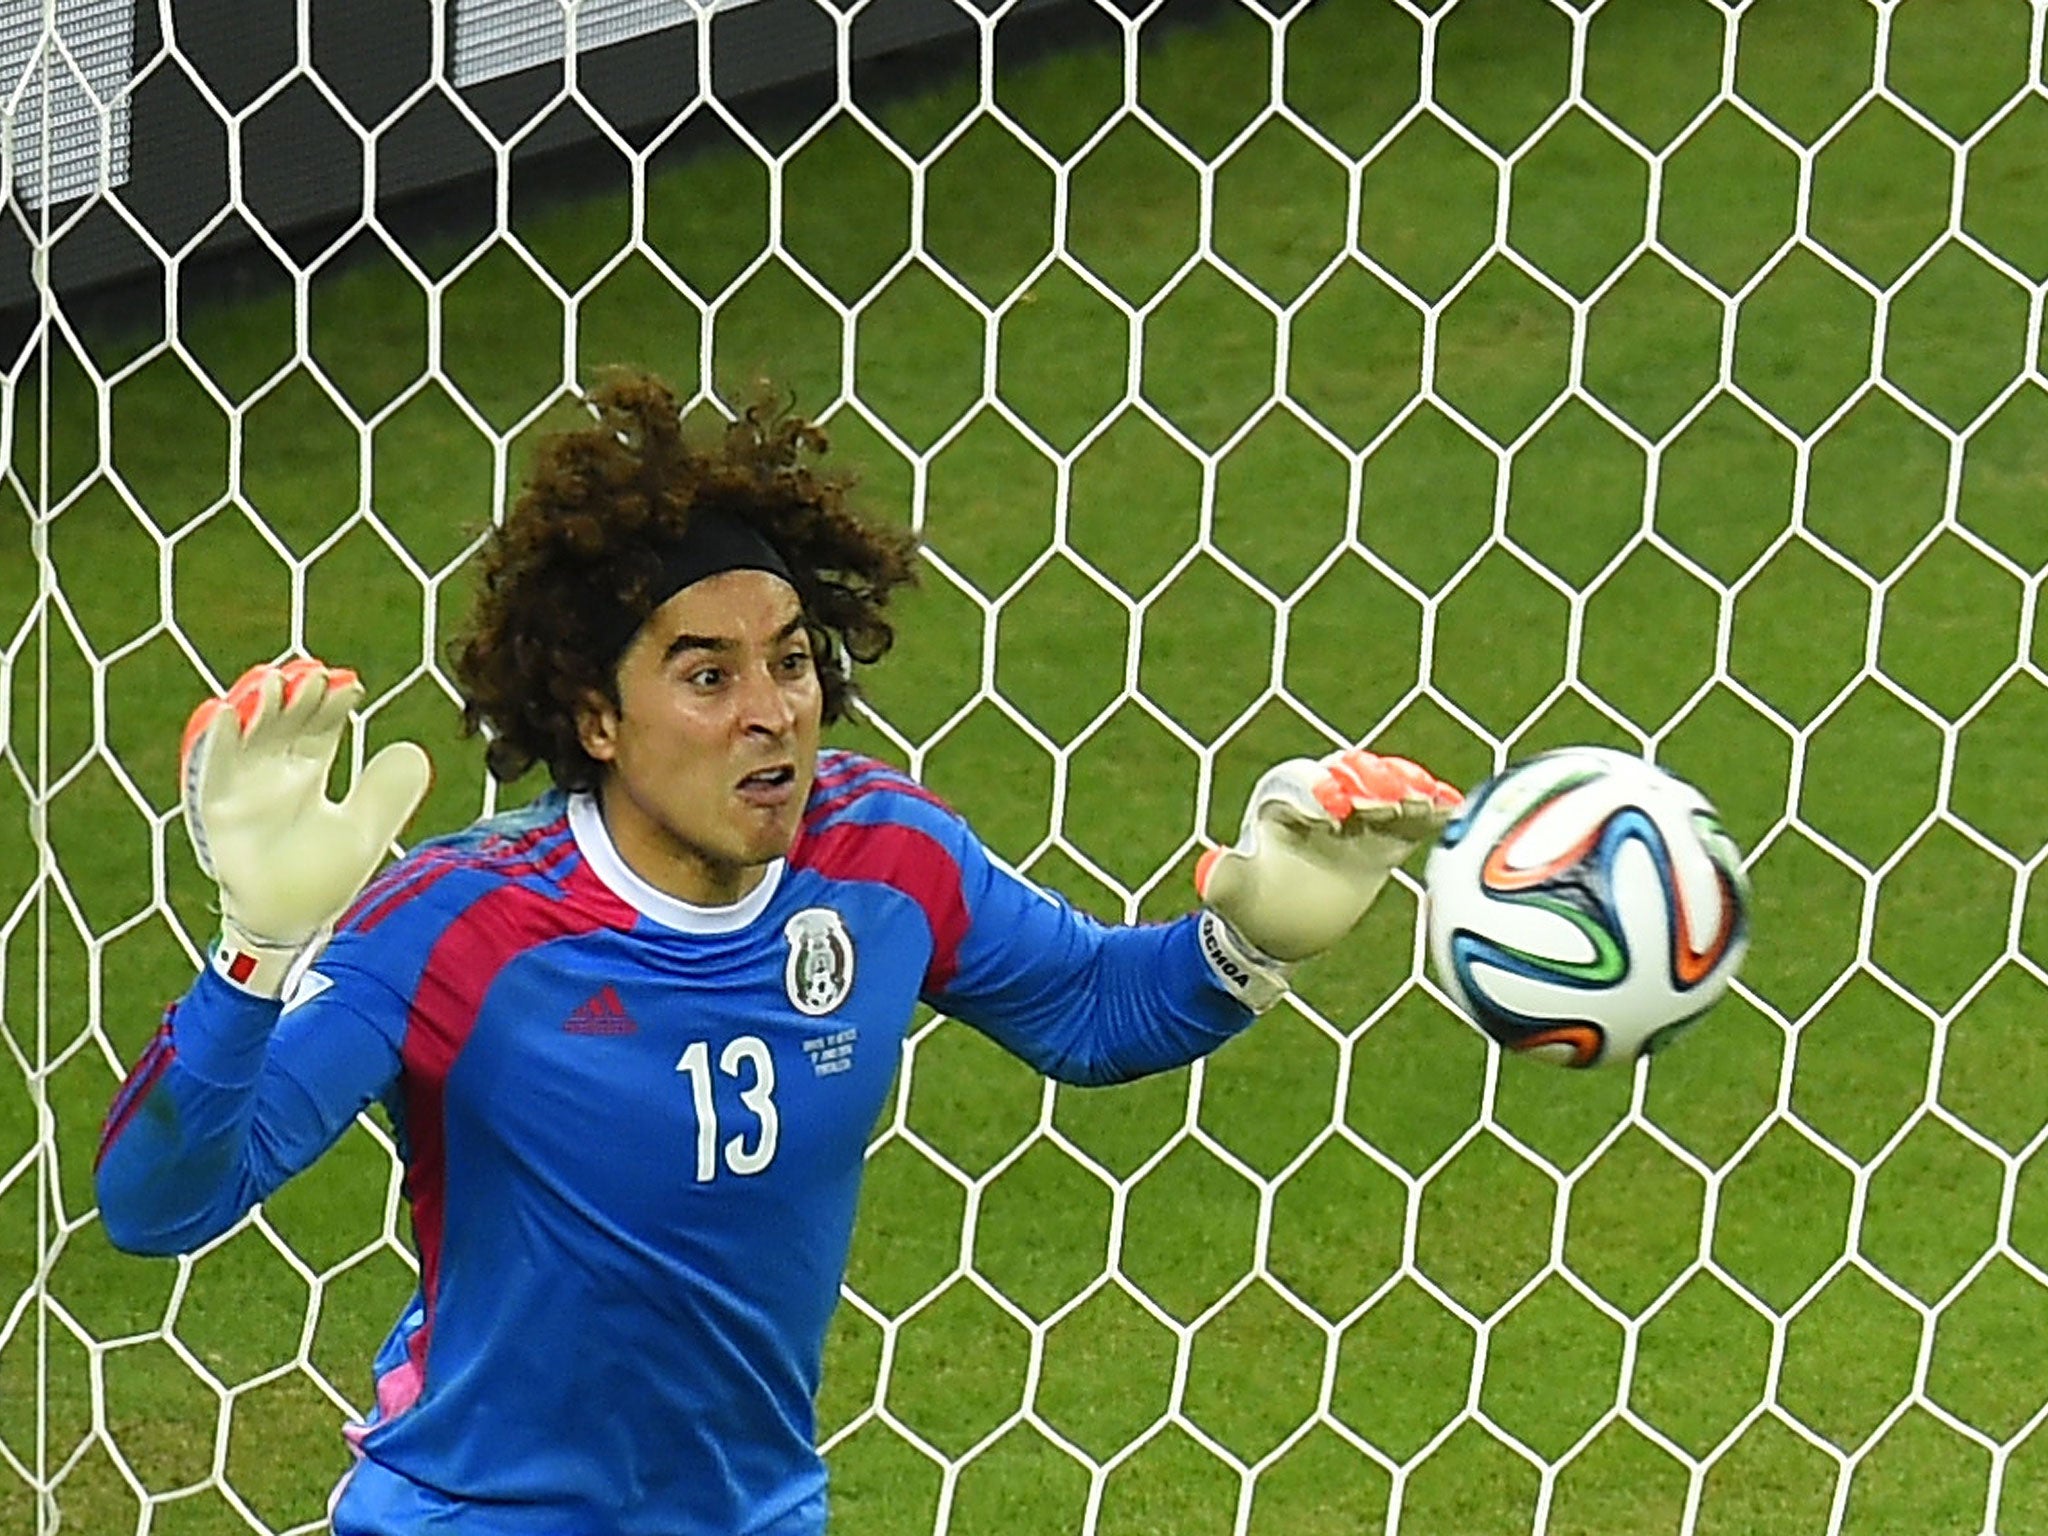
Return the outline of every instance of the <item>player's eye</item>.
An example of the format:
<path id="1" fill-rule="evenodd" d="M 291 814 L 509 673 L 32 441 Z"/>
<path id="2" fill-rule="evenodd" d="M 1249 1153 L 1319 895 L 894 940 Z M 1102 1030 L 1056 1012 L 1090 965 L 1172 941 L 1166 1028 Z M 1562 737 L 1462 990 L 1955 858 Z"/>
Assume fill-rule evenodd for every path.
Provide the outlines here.
<path id="1" fill-rule="evenodd" d="M 726 679 L 724 669 L 717 666 L 701 666 L 687 673 L 687 680 L 691 686 L 703 689 L 717 688 Z"/>
<path id="2" fill-rule="evenodd" d="M 810 669 L 812 662 L 811 654 L 807 648 L 798 648 L 786 654 L 782 659 L 781 665 L 784 673 L 799 677 Z"/>

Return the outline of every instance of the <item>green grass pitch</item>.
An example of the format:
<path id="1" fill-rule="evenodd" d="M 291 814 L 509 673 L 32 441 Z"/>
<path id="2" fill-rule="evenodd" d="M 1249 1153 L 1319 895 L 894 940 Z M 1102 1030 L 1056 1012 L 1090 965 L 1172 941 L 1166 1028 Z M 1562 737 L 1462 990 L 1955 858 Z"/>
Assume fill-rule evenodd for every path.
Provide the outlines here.
<path id="1" fill-rule="evenodd" d="M 302 647 L 395 692 L 366 735 L 426 741 L 439 775 L 419 831 L 455 827 L 481 808 L 481 760 L 425 666 L 467 592 L 459 558 L 499 492 L 490 442 L 545 406 L 573 365 L 632 360 L 729 391 L 766 370 L 813 408 L 855 391 L 831 426 L 878 508 L 922 507 L 934 568 L 869 696 L 891 727 L 842 739 L 918 766 L 1005 853 L 1104 914 L 1182 910 L 1200 837 L 1227 838 L 1252 777 L 1275 757 L 1363 738 L 1471 784 L 1509 756 L 1572 740 L 1640 744 L 1709 790 L 1754 858 L 1757 933 L 1748 985 L 1651 1070 L 1637 1116 L 1630 1077 L 1491 1063 L 1479 1037 L 1413 986 L 1415 901 L 1404 887 L 1298 988 L 1329 1030 L 1286 1008 L 1200 1069 L 1113 1091 L 1055 1093 L 1041 1140 L 1042 1084 L 959 1025 L 921 1036 L 901 1127 L 876 1155 L 822 1400 L 841 1536 L 967 1532 L 1254 1536 L 1898 1533 L 2048 1530 L 2048 1192 L 2034 1162 L 2048 1106 L 2041 762 L 2048 740 L 2048 427 L 2039 285 L 2048 278 L 2048 110 L 2037 18 L 2021 0 L 1757 0 L 1724 57 L 1724 11 L 1701 0 L 1610 0 L 1575 62 L 1570 5 L 1470 0 L 1431 23 L 1437 117 L 1408 122 L 1424 47 L 1417 17 L 1379 0 L 1321 0 L 1288 25 L 1284 97 L 1326 144 L 1275 118 L 1202 179 L 1270 99 L 1272 32 L 1254 11 L 1161 39 L 1138 68 L 1139 117 L 1092 138 L 1124 91 L 1113 46 L 1004 72 L 998 101 L 1071 181 L 985 118 L 936 158 L 921 190 L 921 248 L 1000 323 L 919 265 L 890 275 L 914 225 L 912 178 L 860 125 L 841 119 L 788 159 L 774 260 L 766 169 L 736 146 L 649 179 L 642 252 L 610 264 L 635 227 L 619 195 L 513 211 L 532 259 L 581 298 L 573 339 L 549 288 L 506 246 L 418 253 L 445 291 L 431 360 L 428 299 L 388 252 L 323 268 L 304 314 L 309 352 L 366 437 L 295 358 L 290 292 L 188 309 L 178 337 L 88 328 L 17 373 L 0 521 L 0 910 L 7 1051 L 0 1076 L 0 1441 L 21 1465 L 58 1467 L 64 1532 L 140 1530 L 142 1499 L 224 1479 L 258 1521 L 307 1529 L 344 1464 L 338 1399 L 367 1397 L 369 1358 L 411 1284 L 385 1226 L 397 1199 L 381 1144 L 360 1127 L 264 1214 L 295 1260 L 249 1229 L 189 1268 L 116 1256 L 86 1215 L 97 1123 L 117 1079 L 90 1026 L 131 1061 L 192 963 L 152 896 L 159 862 L 179 922 L 203 936 L 208 893 L 172 820 L 176 737 L 203 680 Z M 928 155 L 975 100 L 966 75 L 879 115 L 909 155 Z M 157 1506 L 151 1536 L 248 1530 L 216 1485 Z M 27 1485 L 0 1457 L 0 1536 L 39 1531 Z M 29 805 L 42 784 L 59 877 L 36 902 Z M 39 1211 L 33 1071 L 45 1062 L 54 1185 Z M 45 506 L 56 595 L 37 610 L 36 506 Z M 722 298 L 709 335 L 668 275 Z M 103 439 L 80 351 L 114 386 Z M 28 1299 L 61 1222 L 42 1320 Z M 1040 1425 L 1110 1470 L 1098 1484 Z M 400 548 L 350 516 L 364 495 Z M 1730 69 L 1738 95 L 1691 127 Z"/>

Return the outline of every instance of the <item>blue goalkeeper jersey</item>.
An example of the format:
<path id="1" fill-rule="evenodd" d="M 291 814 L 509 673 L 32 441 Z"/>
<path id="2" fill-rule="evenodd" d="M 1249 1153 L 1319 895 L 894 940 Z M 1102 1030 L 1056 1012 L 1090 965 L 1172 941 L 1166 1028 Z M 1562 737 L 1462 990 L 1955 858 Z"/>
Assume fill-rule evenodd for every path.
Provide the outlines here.
<path id="1" fill-rule="evenodd" d="M 825 1527 L 825 1470 L 813 1440 L 823 1342 L 844 1271 L 867 1146 L 918 1000 L 973 1024 L 1037 1069 L 1068 1083 L 1109 1083 L 1180 1065 L 1215 1048 L 1251 1021 L 1201 955 L 1195 920 L 1126 928 L 1096 922 L 1006 868 L 945 805 L 895 769 L 853 754 L 825 752 L 795 845 L 732 907 L 696 908 L 654 890 L 623 864 L 590 797 L 558 795 L 417 848 L 368 887 L 282 1005 L 248 996 L 206 968 L 136 1065 L 109 1112 L 97 1177 L 103 1219 L 116 1246 L 144 1253 L 186 1252 L 219 1234 L 333 1143 L 368 1104 L 382 1100 L 400 1136 L 421 1281 L 374 1364 L 375 1408 L 350 1434 L 359 1455 L 333 1510 L 336 1536 L 814 1536 Z"/>

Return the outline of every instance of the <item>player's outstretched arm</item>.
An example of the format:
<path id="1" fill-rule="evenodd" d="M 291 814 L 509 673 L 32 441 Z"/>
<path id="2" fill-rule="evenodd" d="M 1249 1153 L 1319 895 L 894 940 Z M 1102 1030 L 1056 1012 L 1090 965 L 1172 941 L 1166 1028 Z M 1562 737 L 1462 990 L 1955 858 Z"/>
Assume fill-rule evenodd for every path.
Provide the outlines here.
<path id="1" fill-rule="evenodd" d="M 187 724 L 181 761 L 184 815 L 200 864 L 220 886 L 221 934 L 207 966 L 139 1059 L 110 1106 L 94 1173 L 101 1218 L 110 1241 L 123 1251 L 146 1254 L 187 1253 L 216 1236 L 328 1147 L 399 1071 L 397 1034 L 375 989 L 330 987 L 291 1011 L 276 1000 L 296 957 L 325 934 L 377 865 L 426 791 L 429 776 L 425 753 L 409 743 L 387 749 L 369 764 L 341 803 L 329 800 L 325 784 L 350 711 L 364 692 L 352 673 L 308 660 L 250 670 L 223 697 L 203 703 Z"/>
<path id="2" fill-rule="evenodd" d="M 941 966 L 948 978 L 926 1000 L 987 1033 L 1011 1052 L 1061 1082 L 1089 1085 L 1125 1081 L 1186 1064 L 1218 1048 L 1284 995 L 1293 962 L 1330 947 L 1358 922 L 1402 860 L 1436 837 L 1462 803 L 1459 792 L 1411 762 L 1352 750 L 1319 761 L 1293 760 L 1271 769 L 1254 788 L 1236 844 L 1205 856 L 1196 873 L 1205 911 L 1170 924 L 1106 925 L 1082 915 L 987 855 L 961 825 L 954 840 L 961 851 L 968 922 Z"/>
<path id="3" fill-rule="evenodd" d="M 1236 843 L 1207 853 L 1197 868 L 1196 886 L 1208 913 L 1228 930 L 1204 934 L 1212 965 L 1278 963 L 1282 967 L 1328 949 L 1350 931 L 1371 906 L 1397 866 L 1435 839 L 1463 802 L 1460 792 L 1408 759 L 1352 749 L 1318 759 L 1289 759 L 1266 772 L 1251 792 Z M 1228 954 L 1233 939 L 1253 953 Z"/>
<path id="4" fill-rule="evenodd" d="M 180 757 L 184 819 L 200 866 L 220 887 L 221 937 L 213 957 L 214 968 L 250 994 L 279 997 L 295 956 L 325 934 L 371 875 L 426 794 L 432 776 L 427 754 L 410 741 L 389 745 L 365 766 L 344 801 L 330 801 L 325 786 L 350 713 L 365 694 L 354 672 L 309 659 L 251 668 L 223 696 L 200 704 L 186 725 Z"/>

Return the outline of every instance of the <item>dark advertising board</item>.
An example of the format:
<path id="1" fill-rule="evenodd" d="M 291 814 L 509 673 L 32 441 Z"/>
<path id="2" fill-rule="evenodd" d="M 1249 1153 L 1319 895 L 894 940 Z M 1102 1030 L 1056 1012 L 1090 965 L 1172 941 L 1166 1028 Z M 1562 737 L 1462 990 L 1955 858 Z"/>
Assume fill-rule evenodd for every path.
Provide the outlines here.
<path id="1" fill-rule="evenodd" d="M 309 0 L 302 30 L 298 7 L 273 0 L 179 0 L 159 6 L 128 0 L 45 0 L 0 8 L 0 78 L 10 196 L 0 230 L 0 308 L 16 337 L 39 304 L 38 266 L 63 299 L 157 282 L 170 260 L 192 274 L 272 239 L 290 262 L 309 262 L 368 215 L 395 228 L 430 218 L 438 198 L 491 210 L 501 158 L 534 164 L 616 136 L 632 149 L 688 145 L 672 128 L 713 97 L 739 118 L 769 102 L 786 117 L 807 99 L 822 109 L 840 96 L 842 63 L 854 96 L 910 61 L 978 48 L 983 16 L 1002 12 L 998 37 L 1043 40 L 1075 0 L 879 0 L 848 15 L 816 0 L 585 0 L 575 9 L 580 44 L 568 66 L 560 0 Z M 1083 0 L 1098 28 L 1110 19 Z"/>

